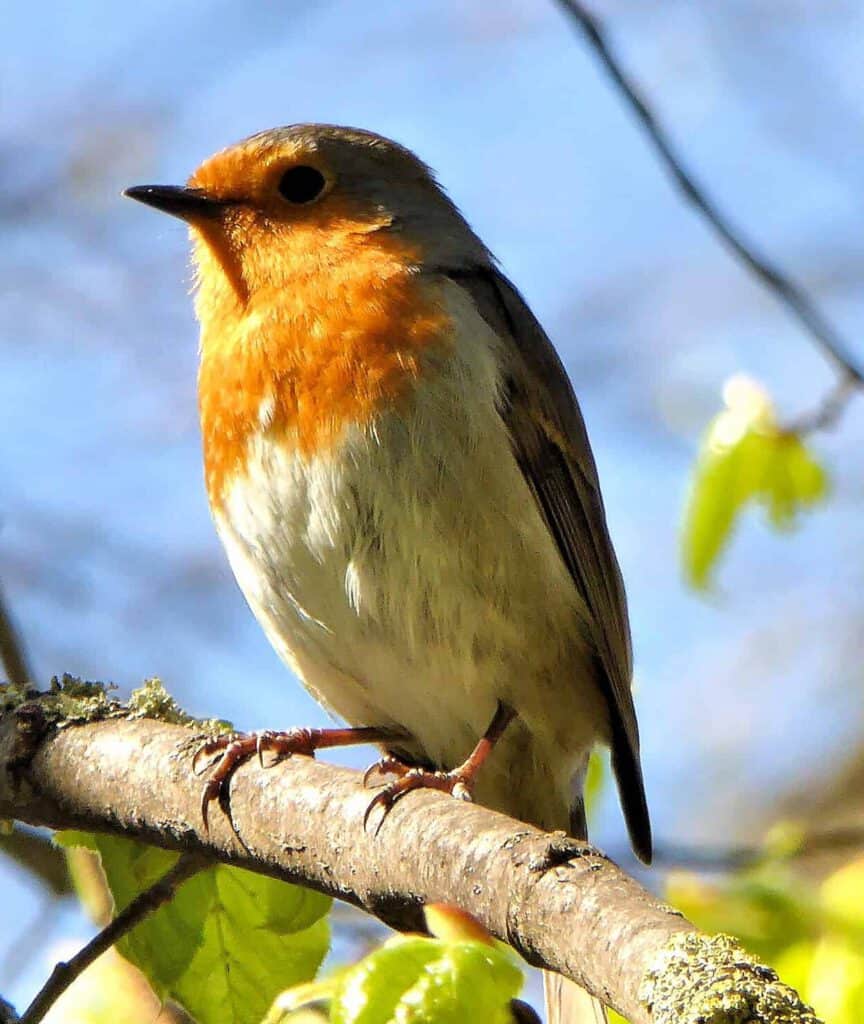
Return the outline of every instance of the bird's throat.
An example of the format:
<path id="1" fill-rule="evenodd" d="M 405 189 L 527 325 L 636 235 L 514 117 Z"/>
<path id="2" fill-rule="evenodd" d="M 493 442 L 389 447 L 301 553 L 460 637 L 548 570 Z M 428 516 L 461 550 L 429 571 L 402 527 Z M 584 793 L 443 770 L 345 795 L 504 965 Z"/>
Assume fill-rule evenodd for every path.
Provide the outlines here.
<path id="1" fill-rule="evenodd" d="M 399 251 L 382 252 L 377 245 L 373 251 L 360 249 L 348 263 L 330 261 L 309 269 L 286 286 L 254 290 L 245 304 L 239 302 L 232 286 L 198 304 L 201 323 L 201 359 L 199 375 L 199 407 L 203 438 L 206 482 L 212 507 L 220 508 L 232 480 L 244 472 L 251 442 L 264 435 L 308 456 L 334 444 L 349 425 L 366 426 L 391 405 L 408 400 L 420 375 L 447 353 L 452 332 L 440 287 L 419 276 Z"/>

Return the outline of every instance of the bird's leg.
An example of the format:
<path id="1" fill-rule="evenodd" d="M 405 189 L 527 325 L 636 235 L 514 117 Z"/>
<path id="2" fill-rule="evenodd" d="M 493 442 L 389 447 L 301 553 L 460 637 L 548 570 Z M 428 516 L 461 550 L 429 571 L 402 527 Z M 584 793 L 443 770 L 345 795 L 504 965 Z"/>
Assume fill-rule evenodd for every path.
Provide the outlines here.
<path id="1" fill-rule="evenodd" d="M 397 775 L 396 779 L 386 785 L 371 801 L 364 816 L 364 825 L 368 823 L 372 810 L 381 806 L 382 814 L 378 829 L 396 802 L 409 792 L 419 789 L 432 789 L 446 792 L 458 799 L 471 801 L 473 788 L 478 772 L 515 716 L 515 711 L 499 700 L 492 722 L 467 759 L 455 769 L 448 771 L 436 771 L 408 765 L 393 756 L 388 756 L 368 768 L 363 781 L 368 782 L 374 774 Z"/>
<path id="2" fill-rule="evenodd" d="M 274 755 L 274 761 L 297 754 L 314 757 L 316 750 L 359 744 L 389 742 L 405 737 L 399 730 L 378 727 L 319 728 L 293 728 L 283 732 L 267 731 L 248 733 L 226 733 L 208 740 L 199 747 L 193 756 L 192 769 L 198 776 L 212 768 L 212 772 L 202 792 L 201 810 L 205 830 L 208 826 L 208 806 L 216 799 L 230 820 L 230 780 L 239 766 L 256 754 L 263 768 L 265 752 Z M 201 766 L 203 758 L 208 762 Z"/>

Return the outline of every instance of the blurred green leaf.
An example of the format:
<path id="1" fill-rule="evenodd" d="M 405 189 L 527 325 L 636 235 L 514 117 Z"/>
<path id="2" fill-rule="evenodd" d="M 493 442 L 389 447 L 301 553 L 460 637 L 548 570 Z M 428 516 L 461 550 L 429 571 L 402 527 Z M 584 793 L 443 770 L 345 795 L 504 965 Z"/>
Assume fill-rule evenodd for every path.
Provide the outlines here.
<path id="1" fill-rule="evenodd" d="M 605 766 L 603 756 L 599 750 L 595 749 L 590 756 L 584 785 L 583 796 L 587 816 L 591 816 L 601 796 L 605 780 Z"/>
<path id="2" fill-rule="evenodd" d="M 510 1003 L 522 987 L 522 974 L 510 949 L 494 941 L 479 922 L 455 906 L 437 904 L 426 907 L 426 922 L 434 937 L 411 935 L 392 938 L 361 961 L 321 981 L 299 986 L 280 995 L 263 1024 L 288 1024 L 303 1006 L 328 1003 L 331 1024 L 456 1024 L 475 1020 L 498 1024 L 513 1024 Z"/>
<path id="3" fill-rule="evenodd" d="M 721 883 L 710 882 L 688 872 L 671 872 L 667 882 L 666 898 L 706 931 L 732 933 L 756 955 L 771 963 L 792 943 L 814 939 L 819 931 L 816 894 L 794 884 L 785 870 L 776 865 L 769 865 L 733 877 Z"/>
<path id="4" fill-rule="evenodd" d="M 331 1021 L 335 1024 L 459 1024 L 467 1020 L 481 1020 L 496 1024 L 511 1024 L 509 1003 L 522 987 L 522 976 L 511 955 L 503 948 L 483 942 L 450 942 L 418 936 L 392 939 L 342 975 L 331 1005 Z"/>
<path id="5" fill-rule="evenodd" d="M 741 375 L 728 381 L 723 391 L 726 407 L 710 424 L 693 474 L 682 534 L 682 553 L 685 572 L 690 583 L 697 588 L 706 588 L 717 559 L 730 538 L 740 513 L 750 503 L 757 503 L 766 508 L 770 522 L 777 528 L 789 528 L 794 525 L 799 511 L 823 498 L 827 491 L 827 478 L 824 470 L 809 452 L 799 436 L 780 429 L 769 397 L 756 383 Z"/>
<path id="6" fill-rule="evenodd" d="M 828 489 L 827 473 L 815 459 L 798 436 L 781 432 L 773 437 L 772 458 L 768 461 L 765 493 L 763 499 L 772 522 L 778 528 L 785 528 L 794 525 L 797 513 L 802 507 L 814 504 L 826 496 Z"/>
<path id="7" fill-rule="evenodd" d="M 296 1024 L 299 1020 L 307 1024 L 311 1018 L 330 1022 L 330 1017 L 327 1009 L 332 1000 L 340 978 L 344 973 L 344 969 L 319 980 L 297 985 L 279 994 L 261 1024 Z"/>
<path id="8" fill-rule="evenodd" d="M 666 897 L 701 928 L 734 934 L 753 952 L 773 965 L 783 980 L 795 987 L 821 1018 L 834 1024 L 859 1024 L 864 1018 L 864 859 L 851 862 L 834 873 L 817 888 L 796 877 L 782 861 L 767 862 L 718 884 L 688 873 L 676 872 L 670 875 Z"/>
<path id="9" fill-rule="evenodd" d="M 260 1021 L 279 991 L 313 978 L 329 946 L 329 928 L 325 917 L 331 901 L 315 893 L 237 868 L 215 865 L 191 877 L 178 890 L 173 899 L 142 922 L 117 944 L 121 953 L 142 970 L 159 996 L 179 1002 L 201 1024 L 250 1024 Z M 178 855 L 120 838 L 68 831 L 57 836 L 63 846 L 84 846 L 97 852 L 117 909 L 121 910 L 175 864 Z"/>
<path id="10" fill-rule="evenodd" d="M 864 948 L 832 935 L 822 939 L 812 950 L 793 950 L 801 955 L 801 968 L 806 968 L 806 976 L 801 978 L 801 989 L 823 1018 L 833 1024 L 860 1024 L 864 1016 Z M 784 969 L 787 965 L 781 961 L 779 969 Z"/>

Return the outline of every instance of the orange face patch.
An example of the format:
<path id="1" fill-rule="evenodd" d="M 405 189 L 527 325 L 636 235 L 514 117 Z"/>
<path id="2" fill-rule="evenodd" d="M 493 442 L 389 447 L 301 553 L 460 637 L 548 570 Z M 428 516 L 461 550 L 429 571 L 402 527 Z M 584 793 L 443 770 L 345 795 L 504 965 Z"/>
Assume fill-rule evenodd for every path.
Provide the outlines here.
<path id="1" fill-rule="evenodd" d="M 421 280 L 412 269 L 414 260 L 401 241 L 383 233 L 335 232 L 330 224 L 326 241 L 314 236 L 319 229 L 313 224 L 292 230 L 290 244 L 278 246 L 279 271 L 268 288 L 265 274 L 247 295 L 239 295 L 224 262 L 232 255 L 202 237 L 198 241 L 199 272 L 203 282 L 197 309 L 202 323 L 199 399 L 207 488 L 212 506 L 221 506 L 228 486 L 245 468 L 251 437 L 263 432 L 307 456 L 333 444 L 349 424 L 368 425 L 382 410 L 408 398 L 422 370 L 424 357 L 447 347 L 451 333 L 449 316 L 443 308 L 438 289 Z"/>

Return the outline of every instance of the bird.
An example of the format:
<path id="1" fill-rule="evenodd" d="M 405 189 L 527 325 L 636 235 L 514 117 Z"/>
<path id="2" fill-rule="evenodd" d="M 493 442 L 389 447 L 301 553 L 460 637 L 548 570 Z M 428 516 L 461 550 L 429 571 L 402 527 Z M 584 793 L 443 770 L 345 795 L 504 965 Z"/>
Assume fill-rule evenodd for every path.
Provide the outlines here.
<path id="1" fill-rule="evenodd" d="M 633 849 L 647 864 L 653 851 L 632 691 L 632 645 L 623 580 L 609 534 L 595 461 L 577 398 L 556 349 L 520 294 L 425 164 L 407 148 L 371 131 L 325 124 L 298 124 L 257 133 L 207 158 L 183 186 L 133 186 L 125 195 L 185 221 L 190 227 L 200 339 L 198 394 L 206 488 L 215 525 L 240 588 L 273 647 L 316 699 L 346 726 L 237 735 L 213 740 L 203 751 L 213 763 L 201 804 L 223 803 L 236 766 L 264 749 L 278 756 L 373 741 L 383 754 L 366 776 L 380 786 L 366 813 L 383 814 L 416 789 L 434 788 L 493 808 L 540 827 L 587 838 L 582 789 L 589 756 L 596 744 L 607 745 Z M 549 1021 L 575 1021 L 585 993 L 559 978 L 547 982 Z"/>

